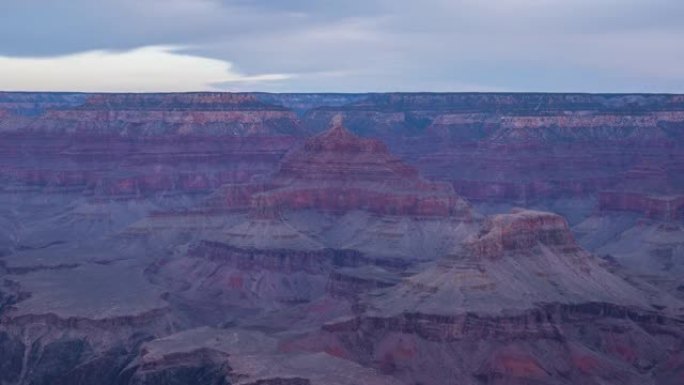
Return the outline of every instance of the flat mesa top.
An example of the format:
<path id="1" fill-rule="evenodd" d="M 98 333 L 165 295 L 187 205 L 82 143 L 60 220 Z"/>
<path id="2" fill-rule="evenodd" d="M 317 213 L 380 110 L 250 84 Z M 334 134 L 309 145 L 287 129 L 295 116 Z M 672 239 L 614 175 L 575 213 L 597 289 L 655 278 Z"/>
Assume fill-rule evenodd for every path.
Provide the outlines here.
<path id="1" fill-rule="evenodd" d="M 167 355 L 182 353 L 191 353 L 202 348 L 206 348 L 230 354 L 250 354 L 275 352 L 277 348 L 277 341 L 261 332 L 235 329 L 231 330 L 217 329 L 205 326 L 184 331 L 162 338 L 150 341 L 143 345 L 144 357 L 144 362 L 151 362 L 162 359 Z"/>
<path id="2" fill-rule="evenodd" d="M 52 314 L 64 319 L 75 318 L 82 318 L 94 320 L 140 315 L 151 311 L 166 308 L 166 304 L 161 298 L 162 291 L 147 281 L 143 275 L 143 267 L 129 262 L 120 262 L 106 265 L 87 264 L 72 268 L 53 270 L 42 270 L 26 274 L 9 276 L 19 283 L 22 291 L 30 293 L 29 298 L 16 304 L 11 316 L 43 315 Z"/>

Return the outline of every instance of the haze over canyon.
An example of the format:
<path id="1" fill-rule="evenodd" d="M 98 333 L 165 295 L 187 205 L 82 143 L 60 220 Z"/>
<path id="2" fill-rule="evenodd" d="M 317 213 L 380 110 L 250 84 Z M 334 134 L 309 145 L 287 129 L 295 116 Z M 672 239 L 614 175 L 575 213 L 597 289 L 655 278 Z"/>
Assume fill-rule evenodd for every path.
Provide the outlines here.
<path id="1" fill-rule="evenodd" d="M 0 92 L 0 385 L 161 385 L 165 384 L 258 385 L 452 384 L 465 385 L 684 385 L 684 95 L 661 94 L 440 93 L 304 94 L 238 93 L 38 93 Z"/>

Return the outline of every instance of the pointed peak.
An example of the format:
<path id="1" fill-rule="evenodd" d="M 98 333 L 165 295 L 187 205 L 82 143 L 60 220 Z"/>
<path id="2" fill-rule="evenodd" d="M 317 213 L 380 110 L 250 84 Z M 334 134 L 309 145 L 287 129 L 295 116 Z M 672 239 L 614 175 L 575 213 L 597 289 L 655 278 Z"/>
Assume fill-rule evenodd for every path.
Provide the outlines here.
<path id="1" fill-rule="evenodd" d="M 341 127 L 343 126 L 344 116 L 341 114 L 336 114 L 330 121 L 330 127 L 332 128 Z"/>
<path id="2" fill-rule="evenodd" d="M 381 151 L 386 151 L 383 144 L 376 140 L 363 138 L 350 131 L 342 123 L 343 119 L 341 115 L 336 115 L 332 120 L 328 129 L 310 138 L 306 143 L 305 148 L 312 150 L 353 151 L 363 152 L 380 150 Z"/>
<path id="3" fill-rule="evenodd" d="M 353 137 L 358 137 L 343 125 L 344 118 L 341 114 L 337 114 L 331 119 L 329 127 L 326 131 L 323 132 L 323 136 L 333 136 L 340 137 L 338 136 Z"/>
<path id="4" fill-rule="evenodd" d="M 385 154 L 382 156 L 389 156 L 388 151 L 386 146 L 377 139 L 363 138 L 353 133 L 341 125 L 335 125 L 326 130 L 308 139 L 303 146 L 304 152 L 314 153 L 321 152 L 344 153 L 353 153 L 357 154 L 372 153 Z"/>

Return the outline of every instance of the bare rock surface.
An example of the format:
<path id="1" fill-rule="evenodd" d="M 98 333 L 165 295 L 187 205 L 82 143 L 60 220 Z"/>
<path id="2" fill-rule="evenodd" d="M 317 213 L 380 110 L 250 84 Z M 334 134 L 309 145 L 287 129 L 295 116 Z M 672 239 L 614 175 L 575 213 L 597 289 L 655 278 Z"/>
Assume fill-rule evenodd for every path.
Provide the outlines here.
<path id="1" fill-rule="evenodd" d="M 426 181 L 419 177 L 418 172 L 391 155 L 385 145 L 378 140 L 361 138 L 348 131 L 342 124 L 341 120 L 336 119 L 328 130 L 309 139 L 301 147 L 292 151 L 285 156 L 278 170 L 268 181 L 264 191 L 255 192 L 249 200 L 252 210 L 265 215 L 287 210 L 317 209 L 322 211 L 339 212 L 362 210 L 384 215 L 434 216 L 469 215 L 468 204 L 457 196 L 450 185 Z"/>
<path id="2" fill-rule="evenodd" d="M 0 93 L 0 383 L 16 385 L 333 384 L 678 385 L 684 381 L 683 256 L 684 97 L 680 95 L 522 94 L 495 93 L 281 94 L 241 93 L 130 94 Z"/>
<path id="3" fill-rule="evenodd" d="M 660 292 L 649 292 L 632 285 L 603 267 L 598 260 L 576 244 L 565 219 L 555 214 L 525 210 L 488 217 L 481 230 L 455 254 L 394 286 L 369 292 L 363 301 L 365 310 L 360 315 L 327 322 L 321 334 L 297 341 L 293 345 L 304 350 L 329 350 L 394 374 L 407 382 L 444 383 L 444 377 L 466 384 L 494 383 L 593 384 L 615 381 L 632 384 L 657 383 L 652 376 L 676 376 L 678 372 L 665 362 L 681 353 L 683 302 Z"/>
<path id="4" fill-rule="evenodd" d="M 633 306 L 651 310 L 652 299 L 602 267 L 597 259 L 577 245 L 566 222 L 562 217 L 550 213 L 522 210 L 507 214 L 495 215 L 486 222 L 480 234 L 466 244 L 459 253 L 443 260 L 436 266 L 407 279 L 405 283 L 389 290 L 390 296 L 380 296 L 372 303 L 378 314 L 384 315 L 405 312 L 450 315 L 471 312 L 480 314 L 505 313 L 534 308 L 539 305 L 553 303 L 580 303 L 603 302 L 623 306 Z M 662 301 L 674 307 L 675 315 L 684 310 L 682 304 L 672 298 L 655 299 L 657 305 Z"/>
<path id="5" fill-rule="evenodd" d="M 128 262 L 120 262 L 103 265 L 88 264 L 72 268 L 56 269 L 47 269 L 20 275 L 10 275 L 5 278 L 17 282 L 31 297 L 17 304 L 15 310 L 9 313 L 10 317 L 53 315 L 63 319 L 80 318 L 95 320 L 132 316 L 165 309 L 167 306 L 161 298 L 162 293 L 160 289 L 148 283 L 139 267 Z"/>
<path id="6" fill-rule="evenodd" d="M 237 384 L 324 384 L 347 385 L 362 383 L 367 384 L 396 384 L 401 383 L 372 369 L 365 368 L 355 363 L 323 353 L 309 353 L 286 354 L 278 352 L 277 340 L 261 333 L 242 330 L 224 330 L 202 327 L 175 334 L 143 344 L 140 358 L 132 366 L 137 369 L 134 378 L 150 377 L 170 367 L 197 364 L 196 357 L 203 356 L 203 365 L 212 365 L 228 383 Z"/>

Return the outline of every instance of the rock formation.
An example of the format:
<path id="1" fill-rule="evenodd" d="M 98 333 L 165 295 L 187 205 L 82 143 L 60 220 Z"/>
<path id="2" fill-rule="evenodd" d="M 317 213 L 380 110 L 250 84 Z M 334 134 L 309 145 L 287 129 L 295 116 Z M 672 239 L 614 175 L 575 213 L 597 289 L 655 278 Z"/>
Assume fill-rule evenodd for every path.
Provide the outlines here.
<path id="1" fill-rule="evenodd" d="M 655 164 L 642 163 L 625 172 L 618 184 L 608 191 L 602 191 L 599 196 L 600 209 L 611 211 L 629 211 L 641 213 L 648 217 L 669 220 L 675 220 L 684 218 L 684 191 L 676 177 L 669 175 L 668 170 L 676 174 L 680 169 L 673 167 L 666 168 Z"/>
<path id="2" fill-rule="evenodd" d="M 382 215 L 441 216 L 468 215 L 468 205 L 454 193 L 453 188 L 448 184 L 425 181 L 418 176 L 418 172 L 391 155 L 385 145 L 378 140 L 361 138 L 349 132 L 340 121 L 334 121 L 330 129 L 307 140 L 302 147 L 292 151 L 285 156 L 277 172 L 266 183 L 265 187 L 248 198 L 252 211 L 265 213 L 278 211 L 312 209 L 336 213 L 343 213 L 355 210 L 363 210 Z M 232 204 L 235 189 L 231 189 L 225 200 L 227 204 Z M 238 198 L 237 206 L 242 204 Z"/>
<path id="3" fill-rule="evenodd" d="M 138 385 L 183 384 L 500 384 L 513 385 L 626 384 L 675 385 L 684 382 L 683 318 L 684 230 L 681 198 L 684 193 L 684 98 L 680 95 L 482 94 L 280 94 L 246 93 L 128 94 L 0 93 L 0 384 Z"/>
<path id="4" fill-rule="evenodd" d="M 170 259 L 159 266 L 158 275 L 174 287 L 184 287 L 183 296 L 192 302 L 211 292 L 215 300 L 260 311 L 313 302 L 330 295 L 356 298 L 355 287 L 370 289 L 377 283 L 370 272 L 386 274 L 385 282 L 391 282 L 407 268 L 417 263 L 434 259 L 463 238 L 474 225 L 469 205 L 454 193 L 450 184 L 425 181 L 416 171 L 391 155 L 386 147 L 378 140 L 360 138 L 343 127 L 339 121 L 334 121 L 330 129 L 309 139 L 286 155 L 277 170 L 271 175 L 251 184 L 225 185 L 203 203 L 187 212 L 166 214 L 133 226 L 154 231 L 155 222 L 182 222 L 190 215 L 225 219 L 223 227 L 209 229 L 205 227 L 188 229 L 199 239 L 190 245 L 185 256 Z M 345 293 L 341 283 L 344 279 L 360 282 Z M 329 313 L 348 310 L 348 304 L 344 300 L 342 306 Z"/>
<path id="5" fill-rule="evenodd" d="M 679 169 L 672 162 L 681 163 L 681 128 L 684 123 L 684 104 L 678 95 L 498 94 L 373 94 L 369 95 L 283 94 L 215 94 L 209 93 L 132 95 L 120 94 L 39 94 L 1 93 L 0 131 L 10 160 L 19 155 L 21 160 L 0 163 L 4 176 L 38 186 L 63 184 L 80 188 L 91 188 L 101 180 L 103 193 L 137 195 L 152 192 L 189 189 L 208 191 L 228 182 L 248 182 L 253 175 L 273 171 L 280 157 L 304 135 L 324 131 L 332 117 L 341 115 L 352 132 L 384 140 L 399 157 L 415 166 L 427 177 L 452 183 L 459 194 L 473 201 L 515 201 L 519 203 L 566 196 L 594 196 L 598 191 L 611 190 L 620 180 L 620 176 L 646 156 L 662 168 Z M 136 163 L 124 166 L 130 175 L 120 176 L 118 159 L 125 155 Z M 43 159 L 33 164 L 20 155 L 27 151 Z M 227 161 L 232 165 L 226 168 L 216 166 Z M 172 170 L 158 168 L 171 162 Z"/>
<path id="6" fill-rule="evenodd" d="M 668 296 L 652 295 L 634 287 L 601 267 L 598 260 L 576 245 L 565 220 L 554 214 L 530 211 L 516 211 L 509 214 L 496 215 L 485 222 L 481 232 L 454 255 L 390 288 L 381 289 L 366 299 L 364 312 L 359 316 L 326 324 L 321 335 L 294 343 L 302 349 L 327 349 L 334 345 L 343 355 L 394 374 L 408 383 L 444 383 L 444 378 L 464 384 L 499 383 L 576 383 L 597 384 L 614 381 L 636 385 L 655 377 L 678 376 L 666 363 L 681 354 L 682 322 L 680 316 L 684 303 Z"/>

